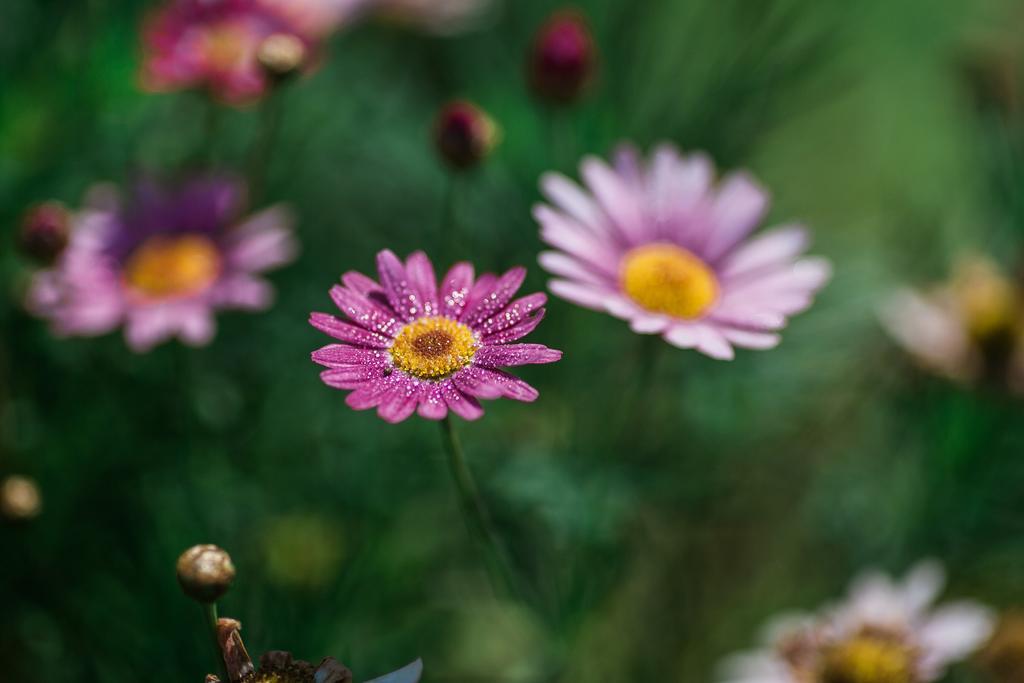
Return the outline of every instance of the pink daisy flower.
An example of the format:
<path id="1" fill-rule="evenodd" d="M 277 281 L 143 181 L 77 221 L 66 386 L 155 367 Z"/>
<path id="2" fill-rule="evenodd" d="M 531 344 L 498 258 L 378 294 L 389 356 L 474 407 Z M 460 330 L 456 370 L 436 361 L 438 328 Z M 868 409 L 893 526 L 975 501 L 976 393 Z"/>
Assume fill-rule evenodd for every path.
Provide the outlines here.
<path id="1" fill-rule="evenodd" d="M 291 35 L 311 51 L 313 34 L 300 31 L 299 26 L 310 24 L 315 17 L 311 15 L 307 21 L 304 12 L 296 15 L 296 7 L 289 13 L 282 12 L 279 5 L 259 0 L 171 0 L 150 17 L 144 29 L 144 61 L 142 73 L 143 86 L 150 91 L 167 91 L 206 86 L 216 98 L 231 104 L 244 104 L 262 97 L 269 84 L 269 80 L 258 59 L 260 47 L 270 36 Z"/>
<path id="2" fill-rule="evenodd" d="M 328 368 L 320 377 L 330 387 L 352 391 L 345 400 L 355 410 L 377 408 L 379 416 L 391 423 L 401 422 L 416 412 L 426 419 L 442 420 L 450 410 L 466 420 L 477 420 L 484 412 L 478 400 L 504 397 L 531 403 L 539 396 L 536 389 L 501 368 L 530 364 L 551 363 L 561 359 L 562 353 L 539 344 L 514 343 L 534 330 L 545 314 L 546 295 L 537 293 L 514 299 L 527 271 L 519 266 L 500 276 L 486 273 L 475 279 L 472 264 L 457 262 L 438 283 L 430 259 L 422 252 L 414 252 L 404 263 L 389 249 L 376 255 L 380 283 L 355 271 L 347 272 L 329 294 L 348 321 L 323 313 L 311 313 L 310 324 L 341 342 L 326 346 L 312 353 L 313 361 Z"/>
<path id="3" fill-rule="evenodd" d="M 174 336 L 193 346 L 206 345 L 215 335 L 214 311 L 222 309 L 264 310 L 271 304 L 274 290 L 259 274 L 291 261 L 296 253 L 290 213 L 276 206 L 239 221 L 244 203 L 244 186 L 226 179 L 196 179 L 174 190 L 141 182 L 130 201 L 122 204 L 110 195 L 75 214 L 69 244 L 53 268 L 38 272 L 32 280 L 26 305 L 31 312 L 50 321 L 53 331 L 60 336 L 90 336 L 103 334 L 123 325 L 128 346 L 141 353 Z"/>
<path id="4" fill-rule="evenodd" d="M 816 291 L 830 278 L 831 266 L 824 258 L 798 258 L 808 246 L 808 232 L 800 226 L 781 226 L 748 240 L 768 210 L 769 194 L 743 172 L 725 178 L 716 187 L 712 162 L 704 155 L 681 156 L 675 147 L 664 143 L 645 164 L 634 148 L 625 145 L 617 152 L 614 167 L 592 156 L 580 164 L 586 190 L 557 172 L 543 176 L 540 187 L 552 205 L 538 204 L 534 210 L 543 241 L 557 250 L 541 253 L 540 264 L 559 279 L 550 281 L 551 292 L 573 303 L 627 320 L 635 333 L 658 334 L 677 347 L 694 348 L 716 359 L 733 359 L 735 347 L 766 349 L 776 346 L 788 317 L 808 308 Z"/>

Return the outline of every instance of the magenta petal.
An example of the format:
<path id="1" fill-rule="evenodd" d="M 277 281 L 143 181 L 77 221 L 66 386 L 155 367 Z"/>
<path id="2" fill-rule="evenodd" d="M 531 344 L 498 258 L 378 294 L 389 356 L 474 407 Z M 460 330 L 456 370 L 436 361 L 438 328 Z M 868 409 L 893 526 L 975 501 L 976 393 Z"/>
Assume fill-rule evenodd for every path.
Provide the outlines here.
<path id="1" fill-rule="evenodd" d="M 334 286 L 330 291 L 331 296 L 338 308 L 357 324 L 367 329 L 390 337 L 394 335 L 400 327 L 401 323 L 394 314 L 352 290 L 339 286 Z"/>
<path id="2" fill-rule="evenodd" d="M 473 360 L 474 364 L 493 368 L 517 366 L 529 364 L 541 364 L 554 362 L 562 358 L 562 352 L 552 349 L 540 344 L 502 344 L 500 345 L 486 345 L 480 348 L 476 353 Z"/>
<path id="3" fill-rule="evenodd" d="M 358 346 L 377 348 L 387 348 L 390 343 L 389 338 L 381 334 L 346 323 L 329 314 L 315 312 L 310 315 L 309 321 L 312 326 L 341 341 Z"/>
<path id="4" fill-rule="evenodd" d="M 341 279 L 345 286 L 364 296 L 374 293 L 381 293 L 384 291 L 377 282 L 365 275 L 356 271 L 348 271 L 342 275 Z"/>
<path id="5" fill-rule="evenodd" d="M 526 269 L 522 267 L 516 267 L 511 269 L 499 278 L 490 293 L 474 302 L 463 315 L 461 321 L 472 327 L 501 311 L 513 298 L 522 285 L 526 275 Z"/>
<path id="6" fill-rule="evenodd" d="M 388 301 L 393 309 L 406 321 L 412 321 L 423 313 L 423 303 L 413 287 L 403 264 L 391 250 L 383 250 L 377 254 L 377 264 L 381 283 Z"/>
<path id="7" fill-rule="evenodd" d="M 547 301 L 547 296 L 543 293 L 536 293 L 521 298 L 514 301 L 498 313 L 476 325 L 475 329 L 485 337 L 518 324 L 537 312 L 542 310 Z"/>
<path id="8" fill-rule="evenodd" d="M 383 372 L 379 369 L 366 366 L 346 366 L 326 370 L 320 373 L 320 378 L 326 385 L 336 389 L 347 390 L 357 389 L 373 379 L 381 377 Z"/>
<path id="9" fill-rule="evenodd" d="M 462 313 L 458 319 L 464 322 L 473 309 L 475 309 L 480 301 L 490 295 L 494 288 L 498 278 L 493 273 L 484 273 L 478 278 L 469 291 L 466 297 Z"/>
<path id="10" fill-rule="evenodd" d="M 438 300 L 437 282 L 433 267 L 429 259 L 423 251 L 417 251 L 408 257 L 406 264 L 406 273 L 423 306 L 423 315 L 430 316 L 438 315 L 440 308 Z"/>
<path id="11" fill-rule="evenodd" d="M 448 408 L 444 396 L 443 384 L 450 384 L 450 379 L 440 383 L 431 383 L 425 386 L 423 393 L 419 401 L 417 412 L 422 418 L 433 420 L 440 420 L 446 417 L 448 412 Z"/>
<path id="12" fill-rule="evenodd" d="M 537 327 L 544 317 L 546 310 L 542 308 L 536 311 L 533 316 L 514 326 L 494 333 L 483 336 L 482 340 L 485 344 L 492 345 L 506 344 L 522 338 L 528 335 Z"/>
<path id="13" fill-rule="evenodd" d="M 484 413 L 483 409 L 477 400 L 460 392 L 450 383 L 441 383 L 440 385 L 442 394 L 449 409 L 456 414 L 466 420 L 471 421 L 479 419 Z"/>
<path id="14" fill-rule="evenodd" d="M 378 415 L 386 421 L 393 424 L 401 422 L 408 418 L 415 412 L 423 387 L 418 381 L 403 376 L 400 380 L 396 381 L 382 398 L 378 408 Z"/>
<path id="15" fill-rule="evenodd" d="M 345 401 L 352 408 L 356 410 L 365 410 L 378 406 L 383 398 L 399 379 L 400 375 L 396 372 L 367 381 L 359 388 L 346 396 Z"/>
<path id="16" fill-rule="evenodd" d="M 441 282 L 440 293 L 443 314 L 456 320 L 460 317 L 465 307 L 469 293 L 473 287 L 474 275 L 473 266 L 467 262 L 461 262 L 455 264 L 444 277 Z"/>
<path id="17" fill-rule="evenodd" d="M 500 396 L 525 402 L 533 402 L 539 396 L 539 392 L 526 382 L 504 371 L 482 367 L 472 367 L 465 369 L 454 376 L 453 381 L 459 388 L 468 393 L 484 398 L 496 398 Z"/>
<path id="18" fill-rule="evenodd" d="M 388 355 L 386 351 L 356 347 L 339 344 L 331 344 L 312 353 L 312 361 L 327 367 L 336 367 L 346 365 L 363 365 L 371 367 L 383 368 L 388 365 Z"/>

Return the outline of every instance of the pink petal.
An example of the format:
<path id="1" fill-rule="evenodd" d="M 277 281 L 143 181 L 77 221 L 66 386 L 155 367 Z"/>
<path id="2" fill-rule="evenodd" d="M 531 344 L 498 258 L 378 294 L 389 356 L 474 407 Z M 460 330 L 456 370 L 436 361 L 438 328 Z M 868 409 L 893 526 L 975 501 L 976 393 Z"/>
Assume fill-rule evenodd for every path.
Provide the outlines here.
<path id="1" fill-rule="evenodd" d="M 341 279 L 345 286 L 362 295 L 367 296 L 373 293 L 378 293 L 383 294 L 383 289 L 377 282 L 365 275 L 356 271 L 348 271 L 342 275 Z"/>
<path id="2" fill-rule="evenodd" d="M 521 287 L 526 275 L 526 269 L 522 267 L 513 267 L 498 279 L 493 288 L 487 295 L 477 298 L 469 304 L 461 319 L 463 323 L 472 327 L 503 310 Z"/>
<path id="3" fill-rule="evenodd" d="M 400 327 L 401 323 L 393 312 L 388 311 L 352 290 L 336 285 L 330 291 L 330 295 L 339 309 L 354 322 L 368 330 L 392 337 Z"/>
<path id="4" fill-rule="evenodd" d="M 477 331 L 481 333 L 485 338 L 491 335 L 514 326 L 538 314 L 542 316 L 543 309 L 548 297 L 542 293 L 534 293 L 515 300 L 499 312 L 476 326 Z"/>
<path id="5" fill-rule="evenodd" d="M 478 419 L 485 413 L 477 400 L 471 397 L 466 395 L 455 389 L 452 383 L 440 383 L 441 391 L 447 405 L 450 410 L 464 419 L 470 421 Z"/>
<path id="6" fill-rule="evenodd" d="M 438 315 L 440 310 L 438 295 L 437 282 L 433 267 L 429 259 L 423 251 L 417 251 L 408 257 L 406 263 L 406 272 L 417 295 L 423 306 L 423 315 L 431 316 Z"/>
<path id="7" fill-rule="evenodd" d="M 291 212 L 283 207 L 277 206 L 256 214 L 234 229 L 230 235 L 228 245 L 228 257 L 233 266 L 247 272 L 260 272 L 280 266 L 293 261 L 298 251 L 298 246 L 293 234 L 294 217 Z"/>
<path id="8" fill-rule="evenodd" d="M 738 347 L 754 349 L 770 349 L 776 347 L 781 341 L 780 335 L 776 334 L 726 327 L 720 327 L 720 331 L 727 341 Z"/>
<path id="9" fill-rule="evenodd" d="M 486 344 L 505 344 L 522 338 L 528 335 L 539 325 L 545 314 L 545 309 L 538 309 L 533 316 L 516 325 L 483 336 L 482 341 Z"/>
<path id="10" fill-rule="evenodd" d="M 664 339 L 671 344 L 680 348 L 694 348 L 700 340 L 696 325 L 689 323 L 678 323 L 673 326 L 663 335 Z"/>
<path id="11" fill-rule="evenodd" d="M 179 336 L 184 343 L 195 347 L 204 346 L 210 343 L 215 335 L 216 327 L 211 311 L 206 306 L 196 306 L 180 313 L 179 324 Z"/>
<path id="12" fill-rule="evenodd" d="M 472 265 L 466 262 L 455 263 L 441 281 L 440 294 L 443 314 L 457 320 L 462 314 L 474 281 L 474 270 Z"/>
<path id="13" fill-rule="evenodd" d="M 433 420 L 440 420 L 445 418 L 448 412 L 448 408 L 444 396 L 443 384 L 450 384 L 450 379 L 443 382 L 435 383 L 430 383 L 425 386 L 423 394 L 419 401 L 417 412 L 422 418 Z"/>
<path id="14" fill-rule="evenodd" d="M 768 208 L 769 198 L 767 192 L 748 175 L 740 173 L 727 178 L 719 190 L 711 208 L 711 232 L 705 244 L 703 254 L 708 261 L 715 261 L 739 243 L 758 225 Z"/>
<path id="15" fill-rule="evenodd" d="M 264 310 L 272 304 L 274 296 L 274 291 L 270 284 L 262 279 L 246 273 L 236 273 L 220 279 L 210 296 L 212 302 L 216 307 L 249 310 Z"/>
<path id="16" fill-rule="evenodd" d="M 419 382 L 407 377 L 402 381 L 396 382 L 382 398 L 378 408 L 378 415 L 387 422 L 394 424 L 404 421 L 415 412 L 423 387 Z"/>
<path id="17" fill-rule="evenodd" d="M 334 338 L 347 343 L 364 347 L 385 348 L 390 345 L 389 337 L 344 322 L 329 314 L 313 312 L 310 316 L 309 321 L 311 325 Z"/>
<path id="18" fill-rule="evenodd" d="M 631 192 L 630 188 L 606 163 L 595 157 L 589 157 L 581 164 L 581 171 L 595 198 L 612 221 L 617 230 L 628 243 L 635 244 L 643 241 L 649 232 L 644 215 L 635 192 Z"/>
<path id="19" fill-rule="evenodd" d="M 176 322 L 165 308 L 160 305 L 134 310 L 129 313 L 125 323 L 125 332 L 126 342 L 133 351 L 140 352 L 146 352 L 158 344 L 170 338 L 176 332 Z"/>
<path id="20" fill-rule="evenodd" d="M 595 236 L 608 237 L 611 233 L 611 228 L 605 215 L 591 197 L 575 183 L 563 175 L 556 173 L 548 173 L 541 177 L 541 190 L 558 209 L 566 214 L 591 232 Z"/>
<path id="21" fill-rule="evenodd" d="M 457 373 L 452 379 L 453 383 L 462 391 L 468 394 L 487 399 L 503 397 L 524 402 L 533 402 L 538 398 L 539 392 L 533 387 L 521 379 L 501 370 L 472 366 Z"/>
<path id="22" fill-rule="evenodd" d="M 392 251 L 386 249 L 377 254 L 377 264 L 380 280 L 390 306 L 406 321 L 412 321 L 423 313 L 423 303 L 418 294 L 412 286 L 403 264 Z"/>
<path id="23" fill-rule="evenodd" d="M 598 288 L 564 280 L 551 280 L 548 284 L 549 290 L 555 295 L 578 305 L 595 310 L 604 311 L 607 291 Z"/>
<path id="24" fill-rule="evenodd" d="M 369 349 L 339 344 L 332 344 L 321 348 L 311 354 L 312 360 L 321 365 L 328 367 L 337 367 L 349 365 L 361 365 L 382 369 L 389 365 L 388 353 L 383 350 Z"/>
<path id="25" fill-rule="evenodd" d="M 320 373 L 320 378 L 326 385 L 336 389 L 345 390 L 357 389 L 372 380 L 380 378 L 382 374 L 381 370 L 376 368 L 358 365 L 352 365 L 326 370 Z"/>
<path id="26" fill-rule="evenodd" d="M 582 262 L 562 252 L 548 251 L 541 253 L 538 257 L 538 261 L 545 270 L 554 275 L 590 284 L 600 285 L 607 283 L 608 278 L 599 274 Z"/>
<path id="27" fill-rule="evenodd" d="M 541 239 L 546 243 L 584 262 L 602 274 L 614 277 L 620 259 L 618 250 L 611 241 L 592 235 L 571 218 L 544 205 L 536 205 L 533 211 L 534 218 L 541 226 Z"/>
<path id="28" fill-rule="evenodd" d="M 562 356 L 562 352 L 552 349 L 540 344 L 505 344 L 501 345 L 486 345 L 478 349 L 473 359 L 474 364 L 493 368 L 518 366 L 529 364 L 544 364 L 558 361 Z"/>
<path id="29" fill-rule="evenodd" d="M 809 236 L 806 228 L 795 226 L 772 229 L 761 234 L 739 247 L 725 258 L 719 270 L 723 279 L 730 280 L 766 269 L 772 269 L 784 266 L 805 251 L 809 243 Z"/>
<path id="30" fill-rule="evenodd" d="M 733 349 L 729 343 L 718 328 L 707 324 L 698 324 L 693 328 L 697 336 L 696 349 L 713 358 L 721 360 L 732 360 L 734 357 Z"/>

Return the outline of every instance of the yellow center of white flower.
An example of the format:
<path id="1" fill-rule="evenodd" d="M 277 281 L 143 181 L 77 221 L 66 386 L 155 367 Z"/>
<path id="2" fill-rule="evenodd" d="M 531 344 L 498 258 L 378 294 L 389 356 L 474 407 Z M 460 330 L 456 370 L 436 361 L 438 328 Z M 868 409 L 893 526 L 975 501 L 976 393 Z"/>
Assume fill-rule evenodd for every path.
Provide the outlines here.
<path id="1" fill-rule="evenodd" d="M 995 264 L 979 259 L 961 263 L 953 283 L 953 292 L 968 330 L 975 339 L 984 340 L 1007 331 L 1013 331 L 1024 313 L 1016 289 L 1011 281 L 1001 273 Z"/>
<path id="2" fill-rule="evenodd" d="M 131 254 L 124 268 L 125 280 L 131 288 L 148 297 L 162 299 L 194 294 L 203 291 L 218 279 L 221 269 L 221 257 L 215 244 L 209 239 L 200 235 L 183 235 L 179 236 L 154 236 L 145 241 Z"/>
<path id="3" fill-rule="evenodd" d="M 468 365 L 472 360 L 478 348 L 478 343 L 472 331 L 468 326 L 446 317 L 437 316 L 421 318 L 410 323 L 403 327 L 394 341 L 390 351 L 393 364 L 399 369 L 410 375 L 423 379 L 441 379 Z"/>
<path id="4" fill-rule="evenodd" d="M 913 649 L 901 638 L 893 634 L 881 633 L 863 633 L 838 644 L 825 652 L 820 675 L 820 683 L 913 683 L 915 659 Z"/>
<path id="5" fill-rule="evenodd" d="M 706 263 L 689 251 L 673 244 L 654 243 L 632 249 L 624 257 L 621 267 L 621 283 L 626 294 L 645 309 L 679 318 L 690 319 L 700 317 L 716 300 L 719 288 L 717 279 L 713 271 Z"/>

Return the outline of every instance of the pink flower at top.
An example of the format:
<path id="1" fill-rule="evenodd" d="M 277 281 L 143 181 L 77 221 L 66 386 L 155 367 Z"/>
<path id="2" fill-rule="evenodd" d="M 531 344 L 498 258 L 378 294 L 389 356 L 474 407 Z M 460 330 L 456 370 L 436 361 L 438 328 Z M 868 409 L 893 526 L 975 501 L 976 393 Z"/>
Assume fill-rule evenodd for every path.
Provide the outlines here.
<path id="1" fill-rule="evenodd" d="M 123 325 L 128 346 L 141 353 L 174 336 L 193 346 L 206 345 L 215 335 L 214 311 L 225 309 L 261 310 L 271 305 L 273 289 L 259 274 L 292 261 L 297 249 L 292 233 L 293 219 L 283 207 L 274 207 L 241 219 L 245 193 L 242 185 L 222 178 L 200 178 L 173 189 L 142 182 L 126 203 L 109 196 L 74 214 L 70 242 L 53 268 L 35 273 L 26 303 L 30 311 L 50 321 L 53 331 L 60 336 L 98 336 Z"/>
<path id="2" fill-rule="evenodd" d="M 549 290 L 568 301 L 627 320 L 635 333 L 658 334 L 675 346 L 695 349 L 717 359 L 733 359 L 735 347 L 766 349 L 777 345 L 788 317 L 809 307 L 816 291 L 830 278 L 830 262 L 820 258 L 799 258 L 809 243 L 806 229 L 794 225 L 779 227 L 750 238 L 768 210 L 769 194 L 745 173 L 725 177 L 716 187 L 713 164 L 705 155 L 681 156 L 675 147 L 664 143 L 645 162 L 631 146 L 621 147 L 612 166 L 592 156 L 580 164 L 586 190 L 560 174 L 550 173 L 542 177 L 541 188 L 551 204 L 538 204 L 533 213 L 541 227 L 541 239 L 556 250 L 540 254 L 540 264 L 556 277 Z"/>
<path id="3" fill-rule="evenodd" d="M 289 6 L 270 0 L 170 0 L 151 16 L 143 29 L 144 61 L 142 72 L 143 87 L 152 91 L 166 91 L 190 88 L 206 88 L 219 100 L 232 104 L 245 104 L 259 99 L 268 87 L 269 80 L 258 60 L 260 46 L 271 36 L 282 35 L 292 36 L 303 43 L 307 50 L 313 50 L 317 16 L 331 17 L 331 13 L 321 8 L 316 0 L 305 0 Z"/>
<path id="4" fill-rule="evenodd" d="M 515 343 L 533 331 L 544 317 L 546 297 L 542 292 L 514 298 L 525 277 L 525 269 L 517 266 L 499 277 L 488 273 L 476 278 L 471 264 L 458 262 L 438 282 L 431 261 L 422 251 L 411 254 L 404 263 L 388 249 L 376 256 L 380 283 L 356 271 L 347 272 L 329 294 L 348 320 L 324 313 L 311 313 L 310 324 L 341 342 L 326 346 L 312 353 L 312 360 L 328 369 L 320 373 L 325 385 L 351 392 L 345 400 L 355 410 L 376 408 L 379 416 L 391 423 L 401 422 L 416 412 L 422 417 L 440 421 L 450 411 L 467 420 L 477 420 L 484 412 L 478 400 L 504 397 L 529 402 L 536 400 L 539 392 L 524 381 L 504 371 L 505 367 L 556 362 L 563 354 L 539 344 Z"/>

